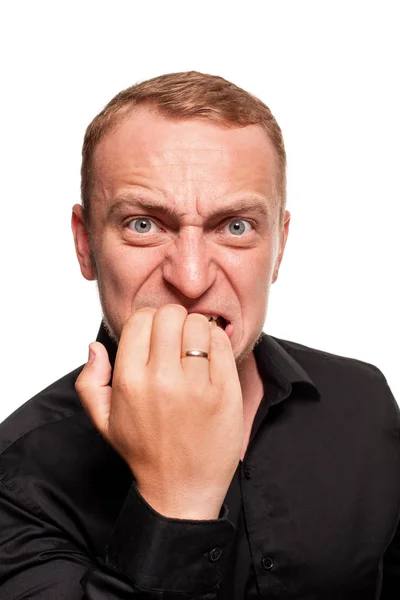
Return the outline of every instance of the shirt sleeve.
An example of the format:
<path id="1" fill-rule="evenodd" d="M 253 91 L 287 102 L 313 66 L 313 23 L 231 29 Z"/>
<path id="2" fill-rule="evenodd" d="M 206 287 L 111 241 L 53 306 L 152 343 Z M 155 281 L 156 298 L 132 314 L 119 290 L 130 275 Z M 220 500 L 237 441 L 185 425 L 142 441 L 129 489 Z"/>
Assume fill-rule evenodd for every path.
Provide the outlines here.
<path id="1" fill-rule="evenodd" d="M 383 558 L 383 571 L 382 588 L 380 600 L 399 600 L 400 596 L 400 522 L 399 524 L 396 533 Z"/>
<path id="2" fill-rule="evenodd" d="M 399 600 L 400 596 L 400 520 L 398 521 L 397 528 L 393 537 L 383 557 L 382 582 L 382 586 L 380 600 Z M 393 428 L 393 433 L 396 437 L 397 446 L 400 454 L 400 408 L 393 395 L 385 378 L 385 390 L 388 401 L 387 405 L 390 409 L 390 422 L 396 424 Z M 399 507 L 399 519 L 400 519 L 400 505 Z"/>
<path id="3" fill-rule="evenodd" d="M 232 538 L 235 528 L 227 519 L 227 510 L 223 506 L 219 519 L 211 521 L 187 521 L 163 517 L 153 510 L 140 495 L 134 483 L 130 489 L 103 557 L 90 556 L 87 550 L 77 546 L 48 516 L 17 487 L 3 480 L 0 484 L 0 596 L 2 600 L 15 600 L 25 598 L 32 600 L 140 600 L 175 600 L 187 598 L 193 600 L 217 600 L 220 584 L 224 576 L 226 548 Z"/>

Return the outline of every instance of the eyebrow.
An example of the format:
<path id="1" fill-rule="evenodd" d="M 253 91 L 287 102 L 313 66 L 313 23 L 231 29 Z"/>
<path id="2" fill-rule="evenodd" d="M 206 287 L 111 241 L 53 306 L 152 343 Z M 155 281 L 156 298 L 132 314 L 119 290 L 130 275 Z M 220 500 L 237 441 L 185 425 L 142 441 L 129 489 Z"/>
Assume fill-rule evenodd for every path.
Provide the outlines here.
<path id="1" fill-rule="evenodd" d="M 178 213 L 173 209 L 161 203 L 150 200 L 137 197 L 127 196 L 123 196 L 114 202 L 109 208 L 107 215 L 109 219 L 117 213 L 127 208 L 141 209 L 145 212 L 155 212 L 176 220 L 180 219 Z M 212 212 L 207 218 L 212 219 L 223 216 L 235 215 L 244 212 L 256 212 L 261 214 L 269 219 L 271 218 L 271 210 L 266 200 L 255 196 L 247 198 L 241 198 L 239 201 L 233 202 Z"/>

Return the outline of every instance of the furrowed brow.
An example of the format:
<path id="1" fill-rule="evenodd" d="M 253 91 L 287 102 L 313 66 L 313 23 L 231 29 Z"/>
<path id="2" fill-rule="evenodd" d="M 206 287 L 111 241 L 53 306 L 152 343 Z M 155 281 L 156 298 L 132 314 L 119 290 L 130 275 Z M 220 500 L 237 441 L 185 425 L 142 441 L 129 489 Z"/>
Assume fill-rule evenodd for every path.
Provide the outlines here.
<path id="1" fill-rule="evenodd" d="M 210 211 L 207 215 L 207 219 L 215 220 L 219 218 L 230 216 L 238 216 L 243 213 L 257 213 L 268 219 L 272 218 L 271 209 L 267 199 L 249 197 L 251 198 L 243 198 L 238 201 L 227 202 L 225 206 L 221 206 L 216 210 Z M 173 209 L 163 204 L 146 199 L 131 196 L 127 197 L 122 197 L 116 200 L 110 207 L 107 215 L 109 219 L 119 212 L 122 212 L 127 209 L 132 209 L 139 210 L 145 213 L 149 212 L 163 214 L 175 220 L 179 220 L 179 214 Z"/>
<path id="2" fill-rule="evenodd" d="M 112 204 L 109 209 L 107 215 L 110 219 L 115 213 L 121 212 L 125 209 L 134 209 L 143 211 L 144 213 L 149 212 L 155 212 L 167 215 L 167 216 L 172 217 L 176 216 L 174 211 L 168 207 L 159 203 L 146 200 L 139 198 L 128 197 L 126 198 L 122 197 Z"/>
<path id="3" fill-rule="evenodd" d="M 268 218 L 271 216 L 271 210 L 267 200 L 255 198 L 249 198 L 247 199 L 241 199 L 238 201 L 233 201 L 225 206 L 222 207 L 212 213 L 212 217 L 224 215 L 228 216 L 231 215 L 239 215 L 243 213 L 258 213 Z"/>

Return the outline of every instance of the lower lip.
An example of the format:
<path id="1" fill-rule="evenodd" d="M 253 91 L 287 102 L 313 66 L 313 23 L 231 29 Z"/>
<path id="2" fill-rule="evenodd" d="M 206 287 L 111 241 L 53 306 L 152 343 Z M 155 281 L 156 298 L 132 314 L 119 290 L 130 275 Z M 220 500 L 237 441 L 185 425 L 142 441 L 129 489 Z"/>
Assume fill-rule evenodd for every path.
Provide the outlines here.
<path id="1" fill-rule="evenodd" d="M 232 336 L 233 331 L 233 327 L 232 323 L 230 323 L 226 326 L 225 331 L 225 332 L 230 339 Z"/>

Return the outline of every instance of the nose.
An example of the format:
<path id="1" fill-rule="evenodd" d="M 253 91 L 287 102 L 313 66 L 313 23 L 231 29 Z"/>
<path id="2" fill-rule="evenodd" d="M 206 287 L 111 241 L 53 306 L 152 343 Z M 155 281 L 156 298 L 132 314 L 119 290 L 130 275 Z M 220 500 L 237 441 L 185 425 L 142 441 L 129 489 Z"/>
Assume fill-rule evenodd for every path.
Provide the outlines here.
<path id="1" fill-rule="evenodd" d="M 179 234 L 166 256 L 163 265 L 163 276 L 166 281 L 174 287 L 182 294 L 188 298 L 197 298 L 201 296 L 211 287 L 215 280 L 216 276 L 216 266 L 215 262 L 210 255 L 210 250 L 200 227 L 191 226 L 180 230 Z"/>

